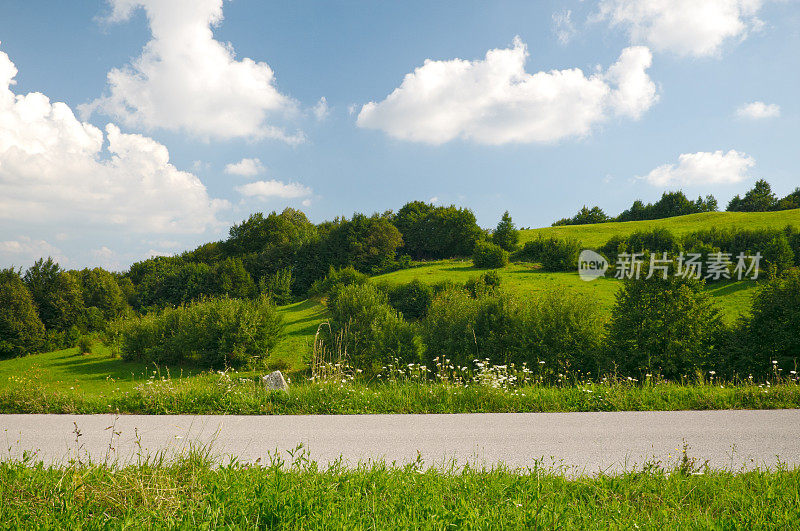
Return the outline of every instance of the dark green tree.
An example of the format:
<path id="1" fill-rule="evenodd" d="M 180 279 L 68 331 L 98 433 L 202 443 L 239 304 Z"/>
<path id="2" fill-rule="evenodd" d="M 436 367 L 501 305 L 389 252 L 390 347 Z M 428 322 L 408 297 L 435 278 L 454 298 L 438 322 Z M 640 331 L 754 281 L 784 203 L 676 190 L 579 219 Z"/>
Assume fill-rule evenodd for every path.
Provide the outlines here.
<path id="1" fill-rule="evenodd" d="M 12 269 L 2 269 L 0 273 L 0 358 L 9 357 L 16 357 L 37 352 L 45 345 L 45 328 L 37 313 L 36 306 L 30 293 L 20 277 L 18 272 Z"/>
<path id="2" fill-rule="evenodd" d="M 515 250 L 518 244 L 519 238 L 519 233 L 508 211 L 505 211 L 492 236 L 492 242 L 499 246 L 507 251 L 511 252 Z"/>
<path id="3" fill-rule="evenodd" d="M 47 330 L 64 331 L 76 326 L 80 326 L 84 311 L 83 297 L 79 283 L 75 275 L 62 270 L 49 256 L 47 260 L 40 259 L 24 273 L 23 281 L 29 290 L 38 309 L 38 313 Z"/>
<path id="4" fill-rule="evenodd" d="M 684 376 L 692 377 L 696 370 L 719 369 L 716 364 L 718 358 L 714 350 L 718 336 L 723 325 L 718 310 L 703 287 L 702 282 L 670 275 L 666 280 L 656 275 L 649 279 L 642 278 L 627 280 L 617 294 L 607 332 L 608 352 L 610 356 L 606 370 L 616 366 L 624 375 L 641 378 L 647 373 L 659 373 L 668 379 L 678 379 Z"/>
<path id="5" fill-rule="evenodd" d="M 768 182 L 762 179 L 757 181 L 754 185 L 752 189 L 747 192 L 743 198 L 736 196 L 728 203 L 727 211 L 755 212 L 761 212 L 775 210 L 778 205 L 778 201 L 772 190 Z"/>

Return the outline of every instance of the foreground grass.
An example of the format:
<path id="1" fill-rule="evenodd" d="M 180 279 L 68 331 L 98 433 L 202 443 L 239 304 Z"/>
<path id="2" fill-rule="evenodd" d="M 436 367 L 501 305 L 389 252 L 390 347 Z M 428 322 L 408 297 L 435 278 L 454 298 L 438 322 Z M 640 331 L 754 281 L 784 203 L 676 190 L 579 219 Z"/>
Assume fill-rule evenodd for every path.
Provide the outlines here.
<path id="1" fill-rule="evenodd" d="M 149 462 L 127 467 L 75 464 L 61 469 L 26 462 L 0 462 L 0 519 L 4 527 L 77 528 L 192 528 L 231 527 L 298 529 L 410 529 L 605 528 L 795 528 L 800 518 L 800 472 L 782 467 L 773 471 L 760 470 L 738 473 L 700 468 L 688 457 L 669 469 L 657 464 L 616 476 L 567 478 L 556 471 L 538 468 L 525 470 L 454 468 L 447 470 L 427 469 L 420 461 L 401 468 L 378 463 L 347 469 L 338 464 L 322 469 L 297 453 L 288 464 L 274 454 L 265 466 L 251 466 L 234 463 L 217 467 L 200 451 L 172 463 Z"/>
<path id="2" fill-rule="evenodd" d="M 743 228 L 752 229 L 782 229 L 788 225 L 800 227 L 800 209 L 772 212 L 713 212 L 694 214 L 656 220 L 606 223 L 599 224 L 549 227 L 525 230 L 520 233 L 520 243 L 535 239 L 540 235 L 545 237 L 574 238 L 582 242 L 586 247 L 595 248 L 602 246 L 614 235 L 627 236 L 636 231 L 651 230 L 655 228 L 665 228 L 679 236 L 693 232 L 712 228 L 723 229 Z"/>
<path id="3" fill-rule="evenodd" d="M 250 415 L 420 413 L 537 412 L 709 410 L 732 409 L 775 409 L 800 408 L 800 385 L 790 382 L 769 387 L 750 385 L 730 386 L 664 383 L 641 385 L 627 383 L 577 384 L 560 387 L 533 385 L 507 390 L 482 385 L 466 386 L 410 380 L 372 384 L 354 382 L 318 384 L 303 383 L 292 385 L 290 393 L 266 391 L 254 378 L 233 374 L 209 374 L 190 379 L 153 379 L 128 391 L 115 391 L 105 395 L 91 395 L 71 391 L 54 391 L 34 386 L 18 387 L 0 391 L 0 413 L 41 413 L 86 414 L 118 412 L 125 414 L 235 414 Z"/>

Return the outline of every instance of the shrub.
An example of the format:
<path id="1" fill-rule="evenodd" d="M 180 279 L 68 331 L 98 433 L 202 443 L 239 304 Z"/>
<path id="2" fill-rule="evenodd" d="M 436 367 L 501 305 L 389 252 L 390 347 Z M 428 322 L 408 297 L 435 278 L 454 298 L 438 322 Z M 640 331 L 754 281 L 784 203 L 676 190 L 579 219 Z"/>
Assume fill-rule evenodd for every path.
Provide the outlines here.
<path id="1" fill-rule="evenodd" d="M 326 339 L 332 344 L 335 336 L 341 334 L 348 361 L 352 367 L 363 371 L 368 375 L 375 374 L 389 363 L 398 362 L 404 364 L 418 362 L 420 358 L 420 343 L 413 325 L 404 321 L 388 303 L 386 296 L 371 284 L 353 284 L 341 288 L 330 307 L 331 317 L 331 325 L 329 335 Z"/>
<path id="2" fill-rule="evenodd" d="M 269 300 L 263 296 L 255 300 L 241 300 L 224 298 L 201 301 L 177 308 L 170 308 L 138 318 L 115 321 L 110 325 L 107 335 L 118 347 L 124 359 L 168 364 L 185 363 L 211 368 L 252 367 L 260 365 L 279 341 L 283 327 L 282 320 Z"/>
<path id="3" fill-rule="evenodd" d="M 314 281 L 308 294 L 312 295 L 328 297 L 330 302 L 332 302 L 339 290 L 347 286 L 354 285 L 362 285 L 368 283 L 368 276 L 358 271 L 351 266 L 339 269 L 335 269 L 331 266 L 327 275 L 322 279 Z"/>
<path id="4" fill-rule="evenodd" d="M 581 245 L 579 241 L 574 239 L 566 239 L 550 238 L 545 240 L 542 247 L 540 260 L 543 270 L 552 272 L 559 271 L 577 271 L 578 263 L 578 258 L 581 251 Z"/>
<path id="5" fill-rule="evenodd" d="M 31 294 L 16 271 L 10 269 L 0 270 L 0 358 L 9 357 L 16 357 L 37 352 L 45 345 L 45 328 L 39 317 Z"/>
<path id="6" fill-rule="evenodd" d="M 670 276 L 665 280 L 656 275 L 649 279 L 627 280 L 618 293 L 608 326 L 608 344 L 609 364 L 605 368 L 610 369 L 612 364 L 625 375 L 640 378 L 646 373 L 659 372 L 666 378 L 679 378 L 685 375 L 693 375 L 696 370 L 717 369 L 717 358 L 714 347 L 722 327 L 718 309 L 713 305 L 709 295 L 703 288 L 703 283 L 689 278 Z"/>
<path id="7" fill-rule="evenodd" d="M 85 336 L 81 336 L 78 340 L 76 346 L 78 350 L 78 355 L 81 355 L 91 353 L 92 347 L 92 343 L 89 337 Z"/>
<path id="8" fill-rule="evenodd" d="M 499 288 L 501 284 L 501 278 L 496 270 L 490 270 L 477 277 L 472 277 L 464 283 L 463 288 L 469 293 L 471 297 L 475 298 L 487 292 L 490 292 Z"/>
<path id="9" fill-rule="evenodd" d="M 508 252 L 499 246 L 489 242 L 481 241 L 475 244 L 473 256 L 473 262 L 476 268 L 497 268 L 502 267 L 508 264 L 509 258 Z"/>
<path id="10" fill-rule="evenodd" d="M 408 283 L 402 284 L 389 288 L 387 295 L 389 304 L 404 317 L 408 319 L 419 319 L 425 316 L 433 298 L 433 289 L 428 285 L 415 278 L 414 280 Z"/>
<path id="11" fill-rule="evenodd" d="M 785 373 L 791 370 L 796 370 L 796 363 L 800 355 L 800 276 L 800 269 L 791 269 L 781 276 L 774 276 L 760 286 L 753 299 L 751 316 L 741 321 L 738 335 L 731 346 L 732 356 L 730 363 L 732 370 L 737 372 L 740 377 L 751 374 L 761 377 L 770 376 L 773 370 L 781 369 Z M 773 368 L 773 361 L 777 362 Z"/>
<path id="12" fill-rule="evenodd" d="M 602 333 L 602 327 L 595 309 L 577 298 L 558 294 L 553 294 L 538 298 L 516 298 L 500 291 L 483 292 L 473 299 L 466 291 L 459 289 L 448 289 L 436 297 L 423 324 L 423 340 L 429 365 L 433 366 L 436 357 L 445 357 L 459 367 L 473 367 L 473 361 L 488 359 L 494 364 L 525 363 L 533 370 L 541 370 L 543 361 L 547 371 L 556 374 L 570 370 L 595 372 Z"/>
<path id="13" fill-rule="evenodd" d="M 290 268 L 285 268 L 278 271 L 273 275 L 262 278 L 260 282 L 260 292 L 270 297 L 278 305 L 284 305 L 289 304 L 293 301 L 292 294 L 292 274 Z"/>

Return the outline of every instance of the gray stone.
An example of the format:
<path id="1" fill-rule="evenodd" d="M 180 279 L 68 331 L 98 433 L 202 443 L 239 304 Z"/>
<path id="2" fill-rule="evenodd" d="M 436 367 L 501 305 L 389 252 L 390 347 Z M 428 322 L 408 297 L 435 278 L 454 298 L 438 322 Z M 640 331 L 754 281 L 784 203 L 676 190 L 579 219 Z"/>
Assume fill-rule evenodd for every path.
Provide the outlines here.
<path id="1" fill-rule="evenodd" d="M 281 372 L 282 371 L 277 370 L 267 375 L 263 376 L 262 380 L 266 389 L 269 390 L 280 390 L 288 392 L 289 386 Z"/>

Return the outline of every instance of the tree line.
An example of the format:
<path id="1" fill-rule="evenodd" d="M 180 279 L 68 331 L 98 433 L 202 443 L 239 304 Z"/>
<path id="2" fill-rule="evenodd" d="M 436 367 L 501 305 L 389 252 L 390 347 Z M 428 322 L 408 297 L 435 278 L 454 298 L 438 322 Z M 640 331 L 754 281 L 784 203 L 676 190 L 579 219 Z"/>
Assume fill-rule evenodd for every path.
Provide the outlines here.
<path id="1" fill-rule="evenodd" d="M 674 192 L 664 192 L 658 202 L 645 204 L 642 200 L 637 200 L 627 209 L 615 217 L 609 216 L 598 206 L 588 207 L 584 205 L 574 217 L 557 220 L 552 226 L 594 224 L 599 223 L 652 220 L 705 212 L 718 211 L 718 203 L 714 196 L 699 197 L 693 201 L 687 198 L 681 190 Z M 768 181 L 758 180 L 751 189 L 742 198 L 738 195 L 731 199 L 725 211 L 734 212 L 761 212 L 796 209 L 800 207 L 800 187 L 781 199 L 773 193 Z"/>

